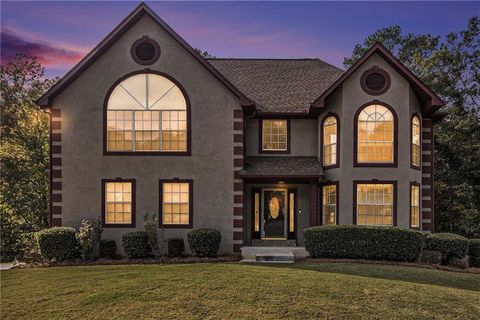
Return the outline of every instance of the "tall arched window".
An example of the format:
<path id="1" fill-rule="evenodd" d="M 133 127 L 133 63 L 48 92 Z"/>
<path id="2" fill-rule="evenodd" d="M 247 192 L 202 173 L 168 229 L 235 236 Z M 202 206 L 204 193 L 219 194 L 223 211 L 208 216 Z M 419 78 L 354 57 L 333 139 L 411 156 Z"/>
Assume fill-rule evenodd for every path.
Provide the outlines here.
<path id="1" fill-rule="evenodd" d="M 154 73 L 140 73 L 128 77 L 117 84 L 111 91 L 106 103 L 106 152 L 166 153 L 186 153 L 188 148 L 188 113 L 187 99 L 178 85 L 165 76 Z"/>
<path id="2" fill-rule="evenodd" d="M 420 120 L 418 116 L 414 115 L 412 118 L 411 127 L 411 162 L 412 166 L 416 167 L 420 167 L 421 157 L 420 135 L 420 131 L 421 129 L 420 124 Z"/>
<path id="3" fill-rule="evenodd" d="M 323 165 L 327 167 L 330 166 L 334 166 L 338 165 L 338 146 L 337 148 L 338 140 L 338 119 L 334 116 L 329 116 L 323 120 L 323 145 L 322 149 L 323 155 Z"/>
<path id="4" fill-rule="evenodd" d="M 366 106 L 357 113 L 356 126 L 357 126 L 356 161 L 356 165 L 368 164 L 366 165 L 390 164 L 394 165 L 396 163 L 395 154 L 395 140 L 396 124 L 395 115 L 390 109 L 383 105 L 379 104 L 371 104 Z"/>

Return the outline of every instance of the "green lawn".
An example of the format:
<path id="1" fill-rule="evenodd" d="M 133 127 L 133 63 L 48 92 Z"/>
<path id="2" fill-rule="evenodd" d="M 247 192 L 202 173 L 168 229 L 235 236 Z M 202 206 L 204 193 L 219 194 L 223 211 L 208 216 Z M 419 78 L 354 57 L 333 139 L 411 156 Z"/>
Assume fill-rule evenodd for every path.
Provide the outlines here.
<path id="1" fill-rule="evenodd" d="M 480 275 L 418 268 L 371 264 L 333 263 L 314 264 L 302 263 L 278 266 L 248 265 L 232 263 L 212 264 L 140 265 L 43 268 L 1 271 L 1 319 L 8 319 L 165 319 L 308 319 L 313 318 L 338 319 L 477 319 L 480 312 Z"/>

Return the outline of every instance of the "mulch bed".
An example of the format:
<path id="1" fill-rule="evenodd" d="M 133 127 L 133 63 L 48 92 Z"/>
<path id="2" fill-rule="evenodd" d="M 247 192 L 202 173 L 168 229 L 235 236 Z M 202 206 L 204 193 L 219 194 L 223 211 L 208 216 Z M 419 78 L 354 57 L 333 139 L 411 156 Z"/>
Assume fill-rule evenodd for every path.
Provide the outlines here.
<path id="1" fill-rule="evenodd" d="M 48 267 L 71 266 L 84 266 L 107 265 L 122 265 L 145 264 L 174 264 L 197 263 L 214 263 L 237 262 L 241 260 L 241 257 L 237 255 L 232 255 L 230 256 L 221 256 L 209 258 L 208 257 L 202 258 L 192 256 L 174 257 L 163 257 L 156 259 L 152 258 L 142 259 L 128 259 L 124 258 L 114 259 L 105 259 L 101 258 L 93 261 L 84 261 L 79 259 L 63 261 L 52 261 L 28 263 L 19 263 L 12 268 L 25 268 Z"/>
<path id="2" fill-rule="evenodd" d="M 296 260 L 296 262 L 315 263 L 347 263 L 370 264 L 393 265 L 397 266 L 416 267 L 456 272 L 471 273 L 480 274 L 480 268 L 470 267 L 467 269 L 461 269 L 448 266 L 447 265 L 429 264 L 413 262 L 384 261 L 373 260 L 355 259 L 341 259 L 311 258 L 304 258 L 306 259 Z"/>

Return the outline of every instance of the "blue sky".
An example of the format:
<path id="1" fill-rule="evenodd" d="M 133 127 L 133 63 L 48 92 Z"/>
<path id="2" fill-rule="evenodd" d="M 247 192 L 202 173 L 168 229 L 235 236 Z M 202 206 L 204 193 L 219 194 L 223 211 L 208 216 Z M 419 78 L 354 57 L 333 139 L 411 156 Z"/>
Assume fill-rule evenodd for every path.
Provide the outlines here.
<path id="1" fill-rule="evenodd" d="M 406 32 L 444 35 L 449 32 L 457 32 L 465 28 L 469 17 L 480 15 L 480 2 L 199 2 L 147 2 L 150 7 L 193 46 L 206 50 L 219 57 L 319 58 L 341 67 L 344 57 L 350 55 L 355 44 L 362 42 L 364 38 L 378 29 L 397 24 Z M 16 51 L 37 55 L 46 67 L 48 76 L 61 76 L 100 41 L 131 11 L 138 5 L 138 1 L 110 2 L 40 2 L 1 1 L 2 64 Z"/>

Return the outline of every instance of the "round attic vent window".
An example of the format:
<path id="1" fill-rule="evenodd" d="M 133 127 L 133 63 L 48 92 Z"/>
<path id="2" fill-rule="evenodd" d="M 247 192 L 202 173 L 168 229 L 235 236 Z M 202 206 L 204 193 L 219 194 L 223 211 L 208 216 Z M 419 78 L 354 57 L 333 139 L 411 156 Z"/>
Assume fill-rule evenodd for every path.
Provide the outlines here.
<path id="1" fill-rule="evenodd" d="M 362 74 L 361 81 L 361 86 L 364 91 L 371 95 L 380 95 L 384 93 L 389 89 L 390 85 L 390 78 L 387 72 L 377 67 L 373 67 Z"/>
<path id="2" fill-rule="evenodd" d="M 160 55 L 160 48 L 158 44 L 153 40 L 147 37 L 142 38 L 135 41 L 131 48 L 131 53 L 132 57 L 138 64 L 145 65 L 150 65 L 157 61 Z"/>

